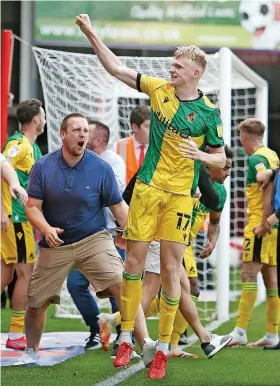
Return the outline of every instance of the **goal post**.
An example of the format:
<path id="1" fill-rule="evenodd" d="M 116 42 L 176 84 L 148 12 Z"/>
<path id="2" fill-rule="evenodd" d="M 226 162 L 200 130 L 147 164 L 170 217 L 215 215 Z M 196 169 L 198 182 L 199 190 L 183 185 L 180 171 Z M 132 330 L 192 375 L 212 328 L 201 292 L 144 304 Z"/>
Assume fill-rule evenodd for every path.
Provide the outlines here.
<path id="1" fill-rule="evenodd" d="M 224 142 L 228 144 L 232 144 L 232 90 L 234 87 L 232 73 L 232 68 L 239 72 L 253 85 L 256 90 L 256 99 L 255 112 L 254 116 L 262 121 L 267 129 L 268 117 L 268 83 L 251 69 L 226 47 L 222 47 L 219 52 L 220 69 L 219 106 L 223 123 Z M 230 243 L 230 221 L 231 217 L 230 204 L 230 200 L 227 199 L 222 213 L 220 227 L 220 235 L 217 244 L 217 316 L 219 320 L 229 320 L 230 290 L 230 267 L 229 254 L 224 252 L 228 250 Z M 265 301 L 265 290 L 261 275 L 258 275 L 258 301 Z M 230 192 L 231 181 L 229 176 L 225 182 L 228 198 L 230 198 L 231 190 Z M 267 145 L 267 131 L 264 140 Z"/>
<path id="2" fill-rule="evenodd" d="M 202 319 L 208 322 L 214 319 L 227 320 L 230 315 L 230 304 L 238 299 L 241 287 L 240 261 L 244 227 L 246 220 L 246 210 L 245 193 L 247 160 L 240 143 L 237 127 L 241 121 L 250 117 L 257 117 L 267 125 L 268 117 L 268 83 L 258 75 L 227 48 L 221 48 L 219 52 L 209 55 L 208 65 L 199 85 L 200 89 L 219 107 L 223 121 L 225 143 L 233 148 L 234 156 L 231 176 L 225 183 L 228 195 L 221 219 L 221 232 L 215 252 L 206 260 L 200 260 L 198 256 L 206 240 L 206 231 L 201 231 L 195 241 L 195 251 L 198 264 L 201 294 L 198 306 Z M 95 55 L 58 51 L 32 47 L 39 70 L 45 102 L 48 133 L 48 147 L 51 152 L 61 146 L 59 129 L 62 118 L 70 112 L 80 112 L 87 117 L 103 121 L 111 130 L 110 146 L 121 137 L 131 135 L 129 117 L 132 108 L 140 104 L 150 104 L 147 96 L 127 86 L 106 72 Z M 140 73 L 168 79 L 172 57 L 120 57 L 121 62 Z M 64 286 L 64 296 L 62 293 L 62 302 L 67 298 L 65 310 L 72 308 Z M 263 300 L 263 290 L 259 290 L 259 300 Z M 70 310 L 69 318 L 75 311 Z"/>
<path id="3" fill-rule="evenodd" d="M 229 320 L 230 289 L 230 261 L 229 254 L 222 252 L 228 250 L 230 243 L 230 205 L 229 201 L 230 193 L 230 176 L 225 180 L 225 184 L 228 199 L 226 200 L 220 222 L 220 228 L 221 230 L 216 248 L 217 264 L 217 308 L 216 308 L 218 320 Z M 223 132 L 224 142 L 229 145 L 231 144 L 231 84 L 226 83 L 231 83 L 232 65 L 232 54 L 230 50 L 224 47 L 220 49 L 219 54 L 220 73 L 219 92 L 219 107 L 223 124 Z"/>

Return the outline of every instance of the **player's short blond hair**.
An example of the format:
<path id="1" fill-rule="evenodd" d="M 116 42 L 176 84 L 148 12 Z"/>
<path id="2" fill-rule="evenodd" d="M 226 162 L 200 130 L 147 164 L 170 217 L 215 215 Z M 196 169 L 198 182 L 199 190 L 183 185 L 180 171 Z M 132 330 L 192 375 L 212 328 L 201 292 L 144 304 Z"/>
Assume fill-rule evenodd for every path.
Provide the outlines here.
<path id="1" fill-rule="evenodd" d="M 255 118 L 248 118 L 240 123 L 238 126 L 239 131 L 242 132 L 246 132 L 244 133 L 260 138 L 264 137 L 263 136 L 265 131 L 265 127 L 263 123 L 259 120 Z"/>
<path id="2" fill-rule="evenodd" d="M 205 70 L 208 62 L 208 58 L 206 53 L 198 47 L 194 45 L 189 45 L 191 46 L 179 46 L 176 50 L 173 57 L 177 58 L 181 57 L 192 60 L 199 64 L 202 68 L 204 72 Z"/>

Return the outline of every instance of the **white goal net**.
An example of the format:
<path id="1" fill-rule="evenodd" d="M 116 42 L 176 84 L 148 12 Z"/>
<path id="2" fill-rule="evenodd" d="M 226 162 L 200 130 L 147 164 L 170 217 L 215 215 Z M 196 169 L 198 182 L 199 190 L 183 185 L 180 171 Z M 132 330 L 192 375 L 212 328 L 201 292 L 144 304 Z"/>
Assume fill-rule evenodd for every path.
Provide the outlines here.
<path id="1" fill-rule="evenodd" d="M 230 181 L 227 183 L 229 203 L 223 214 L 223 224 L 220 237 L 225 248 L 220 248 L 206 261 L 198 261 L 201 294 L 198 306 L 203 320 L 228 319 L 230 304 L 235 302 L 241 289 L 240 262 L 246 207 L 244 195 L 246 164 L 246 158 L 240 144 L 237 128 L 239 122 L 255 115 L 267 123 L 267 83 L 251 70 L 227 49 L 221 49 L 225 50 L 209 56 L 209 64 L 200 84 L 200 89 L 215 103 L 220 107 L 224 124 L 225 141 L 233 148 L 234 158 Z M 131 135 L 129 119 L 131 109 L 138 104 L 150 104 L 146 95 L 128 87 L 106 72 L 95 55 L 79 54 L 39 48 L 33 48 L 40 74 L 45 102 L 48 133 L 48 150 L 53 151 L 60 147 L 59 127 L 64 116 L 73 112 L 79 112 L 90 118 L 100 120 L 109 126 L 111 133 L 110 144 L 114 143 L 121 137 Z M 171 57 L 119 57 L 123 63 L 141 73 L 169 79 Z M 70 317 L 77 314 L 65 287 L 62 293 L 62 304 L 57 310 L 57 315 L 63 314 Z M 206 242 L 206 233 L 201 231 L 196 241 L 196 256 Z"/>

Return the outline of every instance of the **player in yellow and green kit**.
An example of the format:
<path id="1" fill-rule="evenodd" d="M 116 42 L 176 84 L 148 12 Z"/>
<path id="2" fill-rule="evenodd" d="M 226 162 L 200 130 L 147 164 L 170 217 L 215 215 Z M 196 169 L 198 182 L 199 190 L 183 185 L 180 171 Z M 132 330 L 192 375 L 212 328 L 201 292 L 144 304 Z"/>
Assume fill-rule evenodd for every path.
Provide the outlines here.
<path id="1" fill-rule="evenodd" d="M 191 227 L 191 240 L 185 251 L 183 261 L 190 283 L 190 290 L 193 301 L 196 302 L 199 296 L 200 291 L 199 286 L 197 268 L 194 252 L 194 241 L 203 226 L 208 215 L 209 215 L 209 221 L 207 237 L 208 241 L 200 254 L 199 258 L 206 258 L 211 255 L 216 245 L 218 239 L 220 228 L 220 218 L 227 196 L 226 190 L 223 184 L 225 180 L 229 175 L 232 164 L 233 154 L 232 150 L 225 145 L 226 163 L 224 168 L 209 169 L 209 173 L 213 188 L 214 188 L 219 198 L 217 206 L 215 210 L 211 210 L 202 203 L 199 198 L 195 198 L 192 216 Z M 178 310 L 175 317 L 172 335 L 171 338 L 171 349 L 170 354 L 172 357 L 183 356 L 178 344 L 181 336 L 185 330 L 188 324 L 180 311 Z"/>
<path id="2" fill-rule="evenodd" d="M 175 317 L 171 339 L 171 347 L 169 355 L 172 357 L 196 357 L 195 355 L 182 351 L 178 345 L 181 334 L 185 331 L 188 321 L 202 343 L 205 336 L 209 333 L 202 327 L 195 307 L 189 295 L 196 295 L 191 297 L 195 302 L 199 295 L 199 287 L 197 276 L 196 262 L 194 257 L 193 242 L 206 218 L 210 214 L 210 222 L 208 230 L 208 243 L 205 245 L 200 257 L 205 258 L 209 256 L 215 247 L 219 234 L 219 226 L 220 218 L 226 199 L 226 190 L 223 184 L 229 174 L 232 163 L 233 154 L 226 144 L 225 148 L 226 160 L 226 164 L 224 168 L 207 169 L 203 165 L 200 170 L 199 183 L 199 196 L 194 199 L 195 204 L 192 215 L 191 238 L 190 243 L 186 250 L 183 261 L 184 267 L 181 272 L 181 301 Z M 142 297 L 141 301 L 146 317 L 158 314 L 160 301 L 158 295 L 161 289 L 160 266 L 160 247 L 159 242 L 153 241 L 149 250 L 145 266 L 145 273 L 142 286 Z M 107 332 L 111 333 L 112 327 L 120 323 L 121 318 L 119 313 L 112 314 L 100 314 L 101 331 L 105 323 Z M 124 198 L 128 204 L 130 203 L 134 187 L 137 180 L 137 175 L 135 175 L 130 182 L 123 195 Z M 191 284 L 191 292 L 189 287 L 188 278 Z M 207 351 L 204 353 L 209 357 Z"/>
<path id="3" fill-rule="evenodd" d="M 108 72 L 129 86 L 147 94 L 150 98 L 151 108 L 151 116 L 149 148 L 139 174 L 131 202 L 128 223 L 123 235 L 127 240 L 127 256 L 123 275 L 121 295 L 121 328 L 120 345 L 114 363 L 115 367 L 128 366 L 133 351 L 131 333 L 134 328 L 135 320 L 141 300 L 141 279 L 150 242 L 154 239 L 160 239 L 160 251 L 162 288 L 160 300 L 159 337 L 155 355 L 148 373 L 149 378 L 162 379 L 165 375 L 169 350 L 169 345 L 174 319 L 180 300 L 180 271 L 182 258 L 185 248 L 189 241 L 190 225 L 194 195 L 197 183 L 199 169 L 202 162 L 214 167 L 224 167 L 226 161 L 222 133 L 222 124 L 219 111 L 198 88 L 198 84 L 207 64 L 207 55 L 196 46 L 181 47 L 176 50 L 170 69 L 171 77 L 170 81 L 140 74 L 124 65 L 104 44 L 93 29 L 88 15 L 83 14 L 76 17 L 76 23 L 87 37 L 101 63 Z M 209 154 L 203 152 L 207 144 L 209 148 Z M 211 339 L 210 334 L 208 344 Z"/>
<path id="4" fill-rule="evenodd" d="M 26 293 L 36 256 L 36 247 L 32 225 L 26 220 L 25 209 L 18 200 L 12 200 L 9 191 L 9 186 L 4 182 L 2 185 L 2 196 L 4 204 L 4 215 L 9 217 L 9 225 L 6 231 L 1 232 L 1 291 L 8 285 L 13 278 L 14 270 L 16 271 L 17 279 L 12 298 L 12 306 L 13 310 L 11 320 L 10 332 L 6 345 L 7 348 L 19 349 L 24 350 L 26 346 L 26 342 L 24 334 L 24 320 L 26 304 Z M 25 189 L 27 188 L 29 175 L 33 165 L 41 156 L 41 152 L 38 146 L 35 142 L 38 136 L 43 133 L 45 124 L 45 114 L 41 102 L 35 99 L 22 101 L 17 108 L 17 118 L 21 126 L 21 131 L 8 138 L 3 150 L 3 154 L 17 173 L 21 186 Z"/>
<path id="5" fill-rule="evenodd" d="M 247 345 L 247 334 L 246 331 L 257 296 L 257 276 L 258 272 L 262 272 L 266 288 L 267 300 L 267 312 L 266 335 L 255 343 L 248 344 L 251 347 L 257 347 L 277 344 L 278 340 L 278 332 L 280 312 L 280 305 L 278 296 L 277 285 L 276 255 L 277 251 L 277 228 L 273 229 L 271 234 L 267 234 L 266 221 L 271 213 L 271 183 L 266 187 L 264 191 L 260 190 L 256 177 L 258 172 L 270 169 L 275 170 L 279 165 L 279 160 L 277 154 L 263 144 L 263 139 L 265 128 L 262 122 L 256 119 L 251 118 L 240 123 L 239 127 L 241 143 L 245 151 L 249 155 L 246 188 L 246 194 L 248 203 L 247 216 L 248 214 L 247 224 L 244 231 L 244 238 L 242 262 L 242 291 L 236 324 L 235 328 L 231 334 L 234 337 L 228 346 Z"/>

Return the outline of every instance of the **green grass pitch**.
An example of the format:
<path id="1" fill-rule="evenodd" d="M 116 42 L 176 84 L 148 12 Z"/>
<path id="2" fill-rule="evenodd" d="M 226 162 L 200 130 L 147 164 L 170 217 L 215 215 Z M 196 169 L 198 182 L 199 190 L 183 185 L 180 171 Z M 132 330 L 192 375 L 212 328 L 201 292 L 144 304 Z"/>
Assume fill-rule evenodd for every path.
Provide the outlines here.
<path id="1" fill-rule="evenodd" d="M 213 359 L 209 360 L 203 354 L 198 343 L 188 348 L 189 351 L 200 355 L 200 359 L 170 359 L 166 379 L 159 381 L 148 380 L 146 368 L 135 374 L 121 384 L 135 386 L 151 384 L 170 385 L 201 385 L 280 385 L 280 351 L 265 351 L 261 349 L 237 348 L 225 349 Z M 49 368 L 45 367 L 21 368 L 8 367 L 2 368 L 2 386 L 89 386 L 94 385 L 119 372 L 113 368 L 109 353 L 105 353 L 100 349 L 86 352 L 86 354 Z M 51 307 L 48 313 L 46 332 L 55 331 L 87 331 L 87 327 L 78 320 L 54 319 L 53 314 L 55 308 Z M 265 303 L 255 309 L 252 316 L 248 332 L 248 337 L 251 342 L 265 335 Z M 7 333 L 9 324 L 10 310 L 2 310 L 2 331 Z M 233 319 L 218 328 L 217 332 L 222 334 L 230 332 L 235 324 Z M 151 319 L 148 323 L 151 336 L 155 338 L 157 334 L 157 321 Z M 133 365 L 140 361 L 134 360 Z"/>

